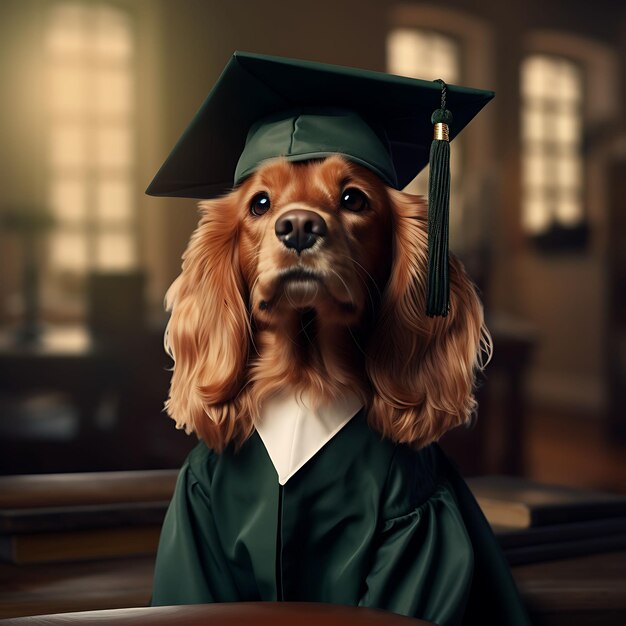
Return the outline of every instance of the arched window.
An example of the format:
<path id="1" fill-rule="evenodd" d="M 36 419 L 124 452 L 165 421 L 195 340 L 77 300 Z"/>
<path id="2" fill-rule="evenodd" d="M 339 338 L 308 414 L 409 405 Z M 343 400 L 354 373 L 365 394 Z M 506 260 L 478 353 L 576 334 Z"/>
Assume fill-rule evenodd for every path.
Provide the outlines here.
<path id="1" fill-rule="evenodd" d="M 521 85 L 522 106 L 521 110 L 523 186 L 522 211 L 522 221 L 525 231 L 532 236 L 541 236 L 550 231 L 567 230 L 575 231 L 584 227 L 586 219 L 584 208 L 584 172 L 582 150 L 584 91 L 584 79 L 581 65 L 567 58 L 543 54 L 532 54 L 525 58 L 521 67 Z"/>
<path id="2" fill-rule="evenodd" d="M 45 47 L 47 76 L 47 198 L 56 226 L 49 239 L 48 258 L 49 272 L 81 276 L 88 271 L 121 271 L 133 268 L 137 260 L 134 222 L 133 181 L 135 162 L 134 135 L 135 98 L 134 93 L 134 41 L 132 21 L 126 12 L 105 3 L 58 4 L 50 11 L 46 28 Z"/>

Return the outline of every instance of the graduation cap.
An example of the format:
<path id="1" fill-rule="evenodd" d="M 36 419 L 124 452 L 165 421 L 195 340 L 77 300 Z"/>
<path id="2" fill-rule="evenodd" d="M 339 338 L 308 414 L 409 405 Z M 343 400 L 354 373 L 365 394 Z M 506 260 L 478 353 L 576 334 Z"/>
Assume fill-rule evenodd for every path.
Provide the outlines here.
<path id="1" fill-rule="evenodd" d="M 495 94 L 490 91 L 447 85 L 442 81 L 426 81 L 371 71 L 265 55 L 235 52 L 207 97 L 147 189 L 148 195 L 202 198 L 211 198 L 227 192 L 253 172 L 267 159 L 281 156 L 293 161 L 319 158 L 337 153 L 374 171 L 390 186 L 402 190 L 430 161 L 429 202 L 429 270 L 427 315 L 447 315 L 449 303 L 448 257 L 449 143 Z"/>

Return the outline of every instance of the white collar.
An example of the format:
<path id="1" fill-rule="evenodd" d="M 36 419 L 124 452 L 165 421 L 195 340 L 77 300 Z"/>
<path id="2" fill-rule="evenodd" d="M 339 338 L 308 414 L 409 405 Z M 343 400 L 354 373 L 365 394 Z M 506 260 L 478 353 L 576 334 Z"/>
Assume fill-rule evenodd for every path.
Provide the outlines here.
<path id="1" fill-rule="evenodd" d="M 262 405 L 259 417 L 253 422 L 266 448 L 278 475 L 279 482 L 282 486 L 301 468 L 357 414 L 363 404 L 354 392 L 349 392 L 331 404 L 320 407 L 317 411 L 311 410 L 308 393 L 302 393 L 302 401 L 291 389 L 268 398 Z"/>

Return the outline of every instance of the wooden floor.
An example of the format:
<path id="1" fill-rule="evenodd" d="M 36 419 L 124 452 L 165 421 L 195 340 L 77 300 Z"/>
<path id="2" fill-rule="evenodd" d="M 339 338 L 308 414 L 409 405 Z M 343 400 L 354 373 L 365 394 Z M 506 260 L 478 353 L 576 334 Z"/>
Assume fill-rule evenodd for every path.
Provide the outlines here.
<path id="1" fill-rule="evenodd" d="M 560 411 L 548 410 L 538 410 L 530 412 L 525 441 L 527 476 L 539 481 L 606 490 L 626 494 L 626 441 L 618 442 L 609 437 L 602 421 L 589 415 L 569 415 Z"/>

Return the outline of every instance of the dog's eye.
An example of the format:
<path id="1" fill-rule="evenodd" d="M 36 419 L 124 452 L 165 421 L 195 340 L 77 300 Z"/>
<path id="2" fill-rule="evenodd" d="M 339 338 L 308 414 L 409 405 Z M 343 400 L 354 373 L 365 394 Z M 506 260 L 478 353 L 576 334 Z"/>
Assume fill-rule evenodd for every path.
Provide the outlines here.
<path id="1" fill-rule="evenodd" d="M 341 200 L 341 205 L 345 208 L 351 211 L 356 212 L 362 211 L 364 209 L 368 206 L 367 198 L 363 192 L 356 188 L 348 188 L 342 193 Z"/>
<path id="2" fill-rule="evenodd" d="M 255 195 L 251 201 L 250 206 L 250 211 L 253 215 L 260 216 L 267 212 L 270 207 L 270 200 L 269 196 L 266 192 L 262 192 Z"/>

